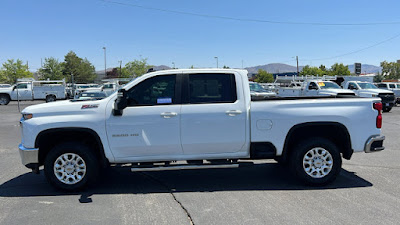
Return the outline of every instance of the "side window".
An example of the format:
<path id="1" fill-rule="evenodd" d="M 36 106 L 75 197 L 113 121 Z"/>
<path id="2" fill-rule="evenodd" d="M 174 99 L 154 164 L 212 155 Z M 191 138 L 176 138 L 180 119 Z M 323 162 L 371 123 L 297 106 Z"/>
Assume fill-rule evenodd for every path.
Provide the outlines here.
<path id="1" fill-rule="evenodd" d="M 380 88 L 384 88 L 387 89 L 387 88 L 386 84 L 378 84 L 379 89 Z"/>
<path id="2" fill-rule="evenodd" d="M 357 89 L 356 85 L 353 83 L 349 83 L 348 88 L 348 89 L 355 90 Z"/>
<path id="3" fill-rule="evenodd" d="M 316 83 L 312 82 L 309 84 L 309 90 L 318 90 L 318 85 L 317 87 Z"/>
<path id="4" fill-rule="evenodd" d="M 16 88 L 19 89 L 27 89 L 27 83 L 22 83 L 18 84 Z"/>
<path id="5" fill-rule="evenodd" d="M 389 84 L 389 87 L 392 88 L 396 88 L 394 84 Z"/>
<path id="6" fill-rule="evenodd" d="M 189 103 L 193 104 L 204 103 L 232 103 L 237 100 L 236 85 L 235 78 L 233 74 L 189 74 Z"/>
<path id="7" fill-rule="evenodd" d="M 128 106 L 146 106 L 168 104 L 173 104 L 176 102 L 175 93 L 175 89 L 176 75 L 160 75 L 145 80 L 133 87 L 128 91 Z"/>

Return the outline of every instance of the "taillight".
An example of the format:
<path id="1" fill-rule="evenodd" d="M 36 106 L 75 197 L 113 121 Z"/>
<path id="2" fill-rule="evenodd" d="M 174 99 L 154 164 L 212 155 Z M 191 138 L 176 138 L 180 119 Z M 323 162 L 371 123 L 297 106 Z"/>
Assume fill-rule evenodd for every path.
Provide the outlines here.
<path id="1" fill-rule="evenodd" d="M 376 120 L 376 126 L 377 128 L 381 128 L 382 126 L 382 109 L 383 107 L 381 102 L 377 103 L 373 103 L 373 108 L 377 110 L 378 110 L 378 114 Z"/>

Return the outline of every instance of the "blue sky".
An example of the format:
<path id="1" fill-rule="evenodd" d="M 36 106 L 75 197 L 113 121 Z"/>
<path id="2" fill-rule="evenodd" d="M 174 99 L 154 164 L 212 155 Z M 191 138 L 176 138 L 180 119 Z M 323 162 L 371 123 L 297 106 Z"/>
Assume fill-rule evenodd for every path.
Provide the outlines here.
<path id="1" fill-rule="evenodd" d="M 179 0 L 110 0 L 124 5 L 98 0 L 18 0 L 2 0 L 0 4 L 1 9 L 0 20 L 1 31 L 0 40 L 0 63 L 13 58 L 18 58 L 29 62 L 30 69 L 34 71 L 40 67 L 41 58 L 55 57 L 62 61 L 67 51 L 74 50 L 78 56 L 88 58 L 98 70 L 104 69 L 104 55 L 103 46 L 107 47 L 107 67 L 117 66 L 120 59 L 125 63 L 141 57 L 148 58 L 149 64 L 172 66 L 173 61 L 178 68 L 199 67 L 216 67 L 214 56 L 218 56 L 220 66 L 225 65 L 236 68 L 246 67 L 271 63 L 284 63 L 295 65 L 294 56 L 299 55 L 299 64 L 317 66 L 321 64 L 329 66 L 336 62 L 350 64 L 356 62 L 377 65 L 383 60 L 392 61 L 400 59 L 400 36 L 391 40 L 357 53 L 336 58 L 332 57 L 365 48 L 400 34 L 400 1 L 358 1 L 284 0 L 276 1 L 230 0 L 193 0 L 189 1 Z M 325 26 L 293 24 L 278 24 L 222 19 L 169 12 L 178 11 L 196 14 L 244 19 L 313 23 L 362 23 L 397 22 L 397 24 L 389 24 L 365 26 Z M 166 11 L 152 10 L 148 8 L 158 8 Z M 135 7 L 133 5 L 143 6 L 147 8 Z"/>

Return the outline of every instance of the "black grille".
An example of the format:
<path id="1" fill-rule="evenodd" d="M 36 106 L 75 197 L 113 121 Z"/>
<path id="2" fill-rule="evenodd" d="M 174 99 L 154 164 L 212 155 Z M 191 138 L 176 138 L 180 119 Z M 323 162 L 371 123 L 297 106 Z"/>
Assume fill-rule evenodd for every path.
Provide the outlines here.
<path id="1" fill-rule="evenodd" d="M 382 100 L 382 102 L 390 102 L 394 101 L 395 97 L 393 93 L 381 93 L 378 95 Z"/>

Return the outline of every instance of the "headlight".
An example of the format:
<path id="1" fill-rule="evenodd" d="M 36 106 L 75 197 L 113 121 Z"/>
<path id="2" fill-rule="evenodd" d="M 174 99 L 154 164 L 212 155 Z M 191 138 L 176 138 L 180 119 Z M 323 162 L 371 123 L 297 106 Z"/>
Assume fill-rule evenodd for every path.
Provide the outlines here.
<path id="1" fill-rule="evenodd" d="M 33 118 L 33 114 L 24 114 L 22 115 L 25 121 L 26 120 Z"/>

